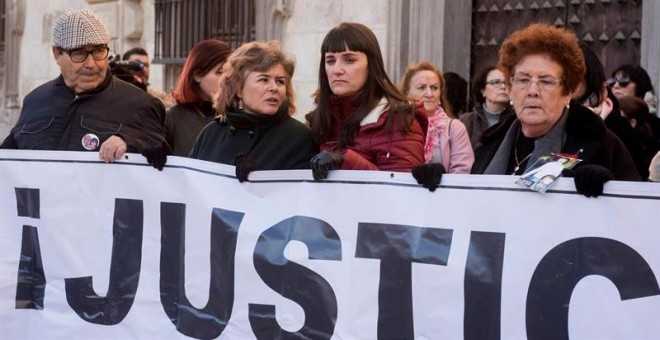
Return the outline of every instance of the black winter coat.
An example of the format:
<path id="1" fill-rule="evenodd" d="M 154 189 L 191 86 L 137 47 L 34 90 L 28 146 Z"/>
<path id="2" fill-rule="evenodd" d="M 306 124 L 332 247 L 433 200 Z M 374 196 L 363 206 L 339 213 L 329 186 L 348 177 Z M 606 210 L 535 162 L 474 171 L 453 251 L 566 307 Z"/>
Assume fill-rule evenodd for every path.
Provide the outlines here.
<path id="1" fill-rule="evenodd" d="M 163 125 L 165 110 L 163 104 L 157 99 L 136 87 L 113 76 L 109 73 L 98 88 L 77 94 L 67 87 L 62 76 L 40 86 L 25 97 L 22 110 L 18 121 L 7 138 L 3 142 L 0 148 L 17 149 L 52 150 L 85 151 L 81 142 L 84 134 L 95 134 L 99 140 L 97 149 L 90 151 L 98 151 L 98 147 L 110 137 L 116 135 L 122 138 L 127 145 L 129 152 L 140 152 L 144 146 L 159 146 L 165 141 Z"/>
<path id="2" fill-rule="evenodd" d="M 566 139 L 562 149 L 555 152 L 570 154 L 576 154 L 582 148 L 580 158 L 584 161 L 580 164 L 595 164 L 603 166 L 613 172 L 615 180 L 640 181 L 640 176 L 628 151 L 621 141 L 607 128 L 601 118 L 586 108 L 576 103 L 571 103 L 566 124 Z M 483 174 L 506 135 L 508 130 L 517 118 L 514 114 L 503 122 L 492 127 L 484 132 L 482 139 L 483 144 L 475 150 L 475 162 L 472 168 L 472 174 Z"/>
<path id="3" fill-rule="evenodd" d="M 179 104 L 167 110 L 165 118 L 165 131 L 167 140 L 172 149 L 175 156 L 180 156 L 187 157 L 190 153 L 200 131 L 208 124 L 214 120 L 215 112 L 210 102 L 200 102 L 202 103 Z"/>
<path id="4" fill-rule="evenodd" d="M 271 116 L 254 114 L 230 110 L 225 113 L 225 120 L 219 118 L 208 124 L 200 133 L 189 157 L 215 162 L 234 165 L 238 155 L 243 154 L 257 162 L 257 170 L 310 169 L 310 160 L 318 151 L 310 130 L 304 124 L 289 116 L 285 107 L 275 115 Z"/>

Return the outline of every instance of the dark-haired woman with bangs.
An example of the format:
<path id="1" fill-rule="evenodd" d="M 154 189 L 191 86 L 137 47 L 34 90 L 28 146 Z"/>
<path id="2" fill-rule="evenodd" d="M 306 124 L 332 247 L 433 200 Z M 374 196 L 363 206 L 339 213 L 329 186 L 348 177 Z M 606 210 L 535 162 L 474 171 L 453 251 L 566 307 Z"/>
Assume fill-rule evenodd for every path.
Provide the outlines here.
<path id="1" fill-rule="evenodd" d="M 329 32 L 322 43 L 319 76 L 319 87 L 316 99 L 317 107 L 306 116 L 314 136 L 321 147 L 321 152 L 312 159 L 311 166 L 315 180 L 326 179 L 329 170 L 340 169 L 365 170 L 378 170 L 410 172 L 414 166 L 424 163 L 424 148 L 427 119 L 422 106 L 417 106 L 396 88 L 386 74 L 379 44 L 373 32 L 367 27 L 358 23 L 342 23 Z"/>

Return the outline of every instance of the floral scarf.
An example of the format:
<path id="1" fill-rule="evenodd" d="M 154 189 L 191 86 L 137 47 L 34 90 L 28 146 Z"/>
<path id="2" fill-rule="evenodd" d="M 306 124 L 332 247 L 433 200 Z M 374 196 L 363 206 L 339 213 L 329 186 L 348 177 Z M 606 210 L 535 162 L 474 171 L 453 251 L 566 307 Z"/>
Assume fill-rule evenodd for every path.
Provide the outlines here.
<path id="1" fill-rule="evenodd" d="M 445 128 L 447 118 L 448 118 L 441 106 L 433 114 L 428 116 L 428 126 L 426 140 L 424 150 L 425 162 L 429 162 L 433 157 L 435 149 L 440 147 L 440 136 Z"/>

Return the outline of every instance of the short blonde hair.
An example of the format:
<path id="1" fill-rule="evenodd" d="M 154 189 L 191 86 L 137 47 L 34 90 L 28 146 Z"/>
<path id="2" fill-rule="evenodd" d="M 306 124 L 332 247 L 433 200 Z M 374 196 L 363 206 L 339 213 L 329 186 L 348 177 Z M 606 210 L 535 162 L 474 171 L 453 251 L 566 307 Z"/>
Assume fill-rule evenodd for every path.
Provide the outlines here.
<path id="1" fill-rule="evenodd" d="M 295 69 L 295 63 L 292 58 L 283 52 L 278 41 L 256 41 L 246 43 L 241 46 L 230 55 L 223 66 L 222 70 L 220 90 L 215 99 L 215 107 L 219 116 L 223 116 L 226 110 L 232 108 L 237 108 L 239 99 L 237 94 L 243 86 L 248 73 L 255 71 L 260 72 L 265 71 L 278 64 L 284 68 L 286 75 L 286 91 L 285 100 L 282 105 L 287 105 L 289 115 L 294 114 L 296 110 L 295 103 L 295 95 L 291 80 Z"/>

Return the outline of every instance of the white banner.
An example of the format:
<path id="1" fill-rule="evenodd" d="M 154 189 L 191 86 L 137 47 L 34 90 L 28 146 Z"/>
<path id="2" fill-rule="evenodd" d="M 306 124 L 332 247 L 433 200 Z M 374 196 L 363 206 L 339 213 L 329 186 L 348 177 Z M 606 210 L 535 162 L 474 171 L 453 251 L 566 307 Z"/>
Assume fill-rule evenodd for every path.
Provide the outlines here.
<path id="1" fill-rule="evenodd" d="M 115 165 L 98 162 L 97 153 L 1 151 L 0 156 L 0 332 L 2 339 L 178 338 L 221 339 L 279 338 L 342 339 L 408 338 L 427 339 L 565 339 L 657 339 L 660 332 L 660 183 L 609 182 L 602 197 L 594 199 L 576 194 L 571 179 L 560 179 L 548 193 L 541 194 L 516 186 L 514 176 L 444 175 L 441 187 L 434 194 L 417 185 L 409 174 L 359 171 L 332 171 L 327 181 L 313 182 L 310 171 L 254 172 L 250 182 L 238 183 L 230 166 L 172 156 L 162 173 L 145 164 L 141 155 L 131 155 Z"/>

